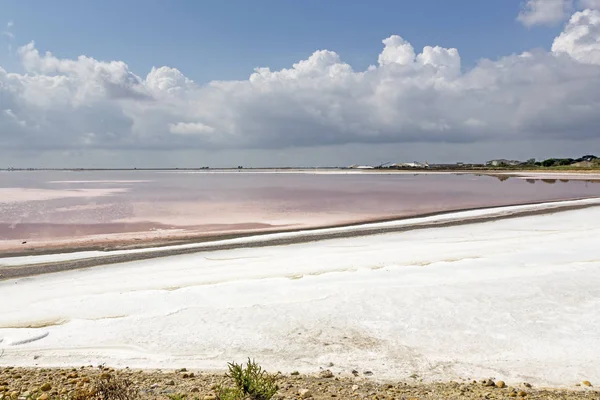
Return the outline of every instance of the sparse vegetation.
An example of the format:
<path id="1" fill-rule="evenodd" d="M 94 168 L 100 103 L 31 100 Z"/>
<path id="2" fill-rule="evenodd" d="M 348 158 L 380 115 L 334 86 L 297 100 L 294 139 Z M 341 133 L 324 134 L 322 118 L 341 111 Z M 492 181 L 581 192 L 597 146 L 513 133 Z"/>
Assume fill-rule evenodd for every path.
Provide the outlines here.
<path id="1" fill-rule="evenodd" d="M 275 395 L 278 390 L 277 382 L 277 375 L 270 374 L 263 370 L 255 361 L 248 359 L 247 365 L 232 363 L 228 363 L 229 371 L 226 377 L 233 381 L 234 386 L 220 386 L 217 391 L 217 400 L 240 400 L 244 399 L 259 400 L 269 400 Z"/>
<path id="2" fill-rule="evenodd" d="M 103 366 L 61 369 L 0 367 L 0 399 L 11 400 L 98 400 L 102 399 L 179 400 L 216 400 L 220 390 L 216 382 L 226 382 L 230 387 L 222 399 L 246 400 L 267 398 L 276 390 L 276 395 L 270 398 L 307 400 L 316 399 L 406 399 L 437 400 L 441 399 L 456 400 L 468 400 L 525 398 L 529 400 L 600 400 L 596 382 L 587 380 L 571 381 L 569 389 L 551 389 L 537 388 L 525 382 L 505 382 L 488 378 L 478 381 L 466 378 L 448 382 L 423 383 L 422 377 L 415 373 L 399 377 L 396 382 L 380 381 L 368 378 L 372 373 L 368 371 L 349 370 L 341 371 L 333 377 L 325 370 L 312 374 L 291 373 L 287 375 L 267 375 L 254 363 L 254 367 L 248 370 L 246 365 L 235 367 L 236 376 L 250 378 L 270 376 L 271 388 L 275 387 L 275 377 L 280 388 L 265 392 L 266 397 L 253 397 L 243 393 L 243 387 L 238 387 L 231 371 L 227 374 L 195 371 L 194 377 L 183 378 L 184 372 L 192 374 L 184 369 L 173 371 L 145 371 L 126 369 L 117 370 Z M 43 383 L 51 383 L 51 390 L 44 392 L 39 389 Z M 125 397 L 119 392 L 114 391 L 121 387 L 131 397 Z M 104 390 L 98 391 L 102 383 Z"/>
<path id="3" fill-rule="evenodd" d="M 109 374 L 101 374 L 95 381 L 90 389 L 79 389 L 73 392 L 68 398 L 68 400 L 136 400 L 140 398 L 139 393 L 133 382 L 128 379 L 119 377 Z"/>

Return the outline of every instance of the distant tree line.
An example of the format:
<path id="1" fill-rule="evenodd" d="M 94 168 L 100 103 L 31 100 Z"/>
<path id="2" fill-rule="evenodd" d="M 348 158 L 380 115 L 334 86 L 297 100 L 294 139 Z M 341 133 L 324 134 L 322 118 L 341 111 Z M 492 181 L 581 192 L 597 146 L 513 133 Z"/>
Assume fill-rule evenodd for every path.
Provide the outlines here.
<path id="1" fill-rule="evenodd" d="M 577 159 L 569 158 L 552 158 L 546 159 L 542 161 L 536 161 L 535 159 L 531 159 L 526 162 L 525 165 L 532 165 L 544 167 L 569 166 L 580 163 L 590 163 L 594 166 L 600 166 L 600 158 L 594 155 L 587 155 Z"/>

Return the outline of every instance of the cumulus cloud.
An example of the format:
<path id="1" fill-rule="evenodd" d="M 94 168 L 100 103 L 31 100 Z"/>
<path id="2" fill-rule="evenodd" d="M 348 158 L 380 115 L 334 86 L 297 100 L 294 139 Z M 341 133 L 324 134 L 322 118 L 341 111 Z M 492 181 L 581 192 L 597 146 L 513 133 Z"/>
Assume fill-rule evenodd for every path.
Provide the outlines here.
<path id="1" fill-rule="evenodd" d="M 122 61 L 102 61 L 86 56 L 70 59 L 60 58 L 49 52 L 41 53 L 32 42 L 20 48 L 18 53 L 25 73 L 10 73 L 0 67 L 0 147 L 6 151 L 80 151 L 212 149 L 266 149 L 366 143 L 484 143 L 488 141 L 585 140 L 597 138 L 600 124 L 600 100 L 599 11 L 586 10 L 574 14 L 562 33 L 555 39 L 551 52 L 539 51 L 508 56 L 495 60 L 483 60 L 471 69 L 463 69 L 458 49 L 429 45 L 418 51 L 404 38 L 395 35 L 385 39 L 376 64 L 357 72 L 334 51 L 320 50 L 287 68 L 275 71 L 267 67 L 258 68 L 244 81 L 214 81 L 201 86 L 173 67 L 154 68 L 144 77 L 136 74 Z"/>
<path id="2" fill-rule="evenodd" d="M 215 129 L 207 125 L 200 122 L 190 123 L 186 123 L 180 122 L 175 124 L 170 124 L 170 132 L 176 134 L 188 135 L 201 134 L 207 134 L 214 133 Z"/>
<path id="3" fill-rule="evenodd" d="M 554 41 L 552 47 L 552 51 L 556 53 L 564 53 L 583 63 L 600 65 L 600 11 L 587 9 L 573 15 L 564 30 Z"/>
<path id="4" fill-rule="evenodd" d="M 563 21 L 568 15 L 573 6 L 573 0 L 528 0 L 523 4 L 522 9 L 517 18 L 524 25 L 529 27 L 535 25 L 552 25 Z"/>

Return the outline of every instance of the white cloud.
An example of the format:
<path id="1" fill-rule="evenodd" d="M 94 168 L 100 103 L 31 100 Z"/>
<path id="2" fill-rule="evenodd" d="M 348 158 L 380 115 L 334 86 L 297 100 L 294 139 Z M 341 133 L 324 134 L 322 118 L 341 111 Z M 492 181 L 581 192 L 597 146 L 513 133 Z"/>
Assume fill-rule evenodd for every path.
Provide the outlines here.
<path id="1" fill-rule="evenodd" d="M 7 152 L 73 151 L 83 148 L 96 151 L 218 149 L 278 149 L 361 143 L 485 143 L 491 141 L 581 141 L 597 139 L 600 122 L 600 59 L 597 51 L 600 37 L 597 11 L 583 11 L 573 15 L 563 33 L 556 38 L 551 52 L 539 51 L 507 56 L 494 61 L 484 59 L 474 68 L 463 71 L 458 49 L 428 46 L 418 53 L 409 42 L 397 35 L 384 39 L 377 65 L 357 72 L 334 51 L 320 50 L 285 69 L 257 68 L 247 80 L 211 82 L 205 85 L 197 84 L 172 67 L 153 68 L 144 78 L 135 74 L 121 61 L 104 62 L 87 56 L 64 60 L 48 52 L 41 54 L 32 42 L 20 48 L 19 55 L 26 74 L 10 73 L 0 67 L 0 148 Z"/>
<path id="2" fill-rule="evenodd" d="M 573 0 L 528 0 L 523 4 L 522 9 L 517 18 L 524 25 L 529 27 L 535 25 L 552 25 L 561 22 L 567 17 L 573 6 Z"/>
<path id="3" fill-rule="evenodd" d="M 2 31 L 1 34 L 6 37 L 10 40 L 13 40 L 15 37 L 14 33 L 12 31 L 12 27 L 13 29 L 14 25 L 13 21 L 9 21 L 6 26 L 6 30 Z"/>
<path id="4" fill-rule="evenodd" d="M 207 125 L 200 122 L 190 123 L 186 123 L 180 122 L 178 123 L 169 125 L 170 132 L 174 134 L 188 135 L 203 134 L 207 134 L 214 133 L 215 129 Z"/>
<path id="5" fill-rule="evenodd" d="M 600 11 L 587 9 L 586 10 L 575 13 L 571 18 L 564 30 L 554 41 L 552 47 L 552 51 L 556 53 L 564 53 L 579 61 L 584 63 L 600 65 Z"/>

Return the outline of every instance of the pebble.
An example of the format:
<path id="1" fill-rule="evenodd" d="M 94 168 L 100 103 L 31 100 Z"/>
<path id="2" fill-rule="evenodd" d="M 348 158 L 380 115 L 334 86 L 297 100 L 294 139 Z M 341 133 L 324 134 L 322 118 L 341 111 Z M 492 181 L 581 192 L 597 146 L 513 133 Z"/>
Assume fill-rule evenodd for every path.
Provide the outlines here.
<path id="1" fill-rule="evenodd" d="M 357 391 L 359 388 L 359 386 L 357 385 L 353 385 L 352 388 L 351 388 L 353 392 Z"/>
<path id="2" fill-rule="evenodd" d="M 516 394 L 520 397 L 526 397 L 527 395 L 527 393 L 523 391 L 520 391 Z"/>
<path id="3" fill-rule="evenodd" d="M 531 388 L 532 386 L 532 385 L 526 382 L 524 382 L 523 385 L 524 386 L 528 388 Z"/>
<path id="4" fill-rule="evenodd" d="M 322 378 L 333 378 L 334 376 L 334 374 L 329 370 L 324 370 L 318 375 Z"/>
<path id="5" fill-rule="evenodd" d="M 297 376 L 300 375 L 299 371 L 294 371 L 290 374 L 293 376 Z"/>
<path id="6" fill-rule="evenodd" d="M 497 382 L 496 383 L 496 387 L 500 388 L 504 388 L 506 385 L 504 381 L 499 381 Z"/>
<path id="7" fill-rule="evenodd" d="M 584 380 L 586 381 L 582 381 L 582 384 L 585 386 L 590 387 L 593 385 L 589 382 L 591 381 Z"/>
<path id="8" fill-rule="evenodd" d="M 487 379 L 482 382 L 483 386 L 487 387 L 491 387 L 496 385 L 495 384 L 494 381 L 490 379 Z"/>
<path id="9" fill-rule="evenodd" d="M 216 396 L 214 394 L 210 394 L 205 396 L 202 398 L 205 400 L 216 400 Z"/>
<path id="10" fill-rule="evenodd" d="M 300 389 L 298 392 L 299 395 L 301 399 L 307 399 L 311 397 L 312 397 L 312 393 L 307 389 Z"/>
<path id="11" fill-rule="evenodd" d="M 172 380 L 171 380 L 165 383 L 167 384 L 165 385 L 174 386 L 175 384 L 176 383 Z"/>
<path id="12" fill-rule="evenodd" d="M 52 389 L 52 385 L 49 383 L 44 383 L 40 388 L 40 390 L 46 392 L 51 390 Z"/>
<path id="13" fill-rule="evenodd" d="M 37 396 L 37 400 L 48 400 L 49 398 L 48 394 L 46 393 L 44 393 L 38 397 Z"/>

